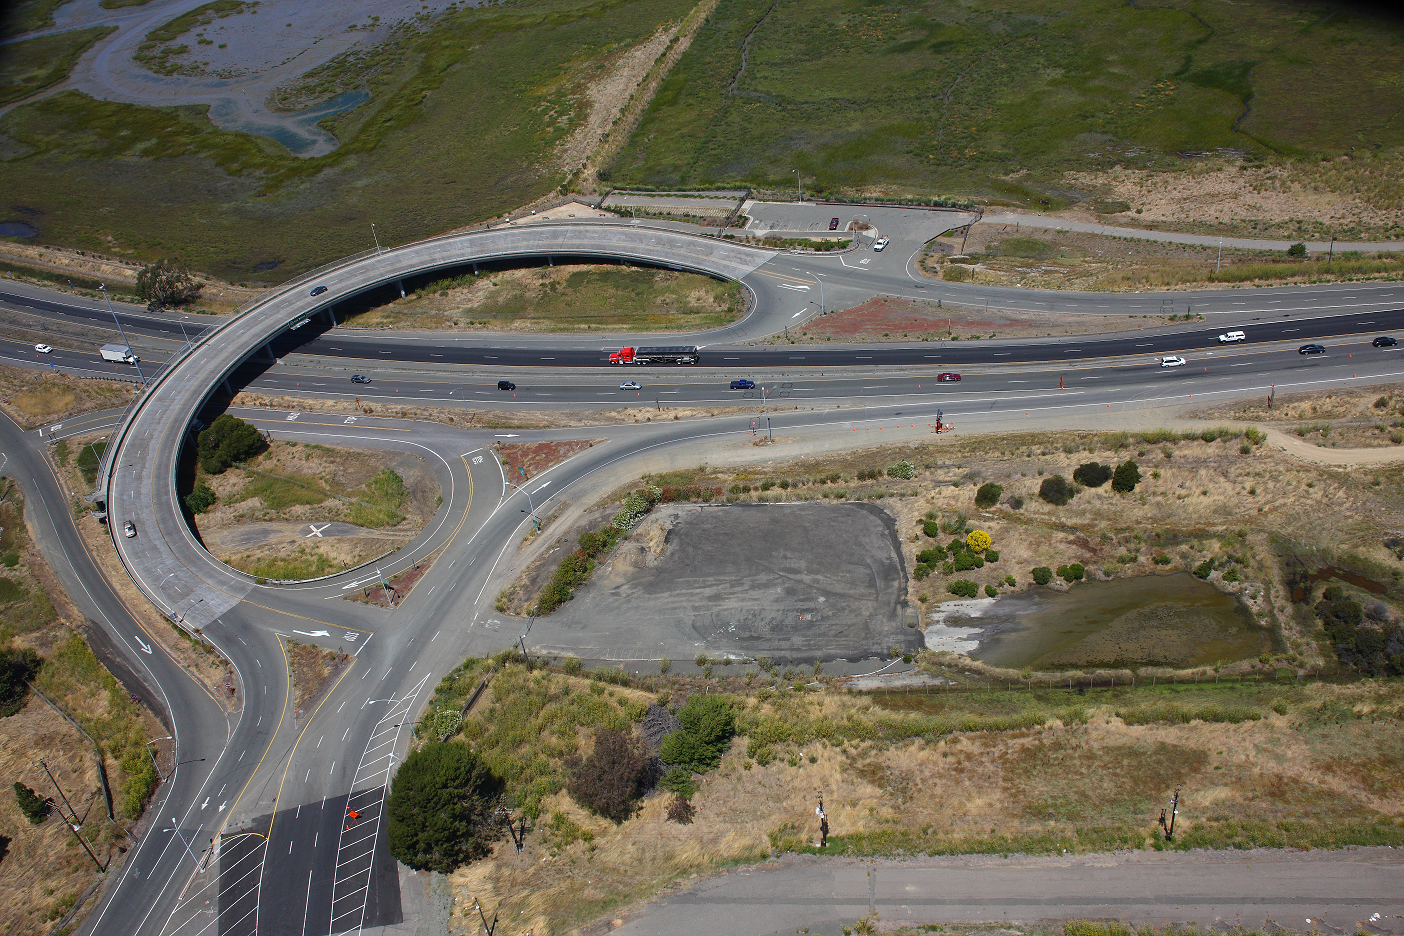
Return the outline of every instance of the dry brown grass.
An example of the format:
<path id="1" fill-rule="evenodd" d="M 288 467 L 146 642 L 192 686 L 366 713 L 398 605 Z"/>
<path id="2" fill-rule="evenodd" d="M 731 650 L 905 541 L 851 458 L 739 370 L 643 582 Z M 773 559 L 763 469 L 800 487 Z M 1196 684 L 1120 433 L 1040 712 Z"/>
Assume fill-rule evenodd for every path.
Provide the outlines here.
<path id="1" fill-rule="evenodd" d="M 352 657 L 348 654 L 302 643 L 289 639 L 286 644 L 294 691 L 294 716 L 300 722 L 306 718 L 338 676 L 350 664 Z"/>
<path id="2" fill-rule="evenodd" d="M 124 382 L 80 378 L 56 372 L 30 370 L 0 365 L 0 407 L 23 428 L 31 429 L 91 411 L 126 406 L 134 395 L 133 386 Z"/>
<path id="3" fill-rule="evenodd" d="M 1266 396 L 1223 404 L 1197 412 L 1194 417 L 1207 420 L 1251 421 L 1268 424 L 1323 448 L 1357 448 L 1390 447 L 1404 444 L 1404 384 L 1392 384 L 1359 389 L 1344 389 L 1277 394 L 1270 404 Z"/>

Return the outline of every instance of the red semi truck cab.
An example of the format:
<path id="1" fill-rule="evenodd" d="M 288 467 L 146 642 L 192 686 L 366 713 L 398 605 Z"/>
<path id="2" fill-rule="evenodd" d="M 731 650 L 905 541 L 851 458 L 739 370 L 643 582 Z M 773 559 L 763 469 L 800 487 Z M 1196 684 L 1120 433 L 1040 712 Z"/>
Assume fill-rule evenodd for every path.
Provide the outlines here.
<path id="1" fill-rule="evenodd" d="M 619 351 L 610 353 L 609 361 L 612 365 L 617 364 L 630 364 L 635 363 L 635 349 L 632 347 L 624 347 Z"/>

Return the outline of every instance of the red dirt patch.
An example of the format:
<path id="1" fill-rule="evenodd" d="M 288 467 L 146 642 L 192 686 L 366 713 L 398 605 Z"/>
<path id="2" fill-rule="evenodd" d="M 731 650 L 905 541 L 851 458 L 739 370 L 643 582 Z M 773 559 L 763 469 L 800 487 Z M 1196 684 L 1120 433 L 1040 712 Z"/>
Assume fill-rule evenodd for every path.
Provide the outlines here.
<path id="1" fill-rule="evenodd" d="M 1013 313 L 993 308 L 986 309 L 881 296 L 859 305 L 825 316 L 806 325 L 799 336 L 791 336 L 799 341 L 814 340 L 876 341 L 887 340 L 942 340 L 952 336 L 959 338 L 1022 337 L 1087 333 L 1134 328 L 1143 324 L 1139 319 L 1133 322 L 1125 316 L 1065 315 L 1054 313 Z"/>
<path id="2" fill-rule="evenodd" d="M 519 481 L 525 478 L 534 477 L 575 454 L 591 447 L 599 440 L 569 440 L 571 441 L 528 443 L 500 444 L 495 446 L 496 453 L 509 477 Z"/>
<path id="3" fill-rule="evenodd" d="M 435 556 L 424 560 L 409 569 L 389 578 L 389 592 L 380 581 L 366 584 L 359 592 L 346 596 L 351 600 L 387 608 L 397 607 L 408 595 L 414 586 L 432 566 Z"/>

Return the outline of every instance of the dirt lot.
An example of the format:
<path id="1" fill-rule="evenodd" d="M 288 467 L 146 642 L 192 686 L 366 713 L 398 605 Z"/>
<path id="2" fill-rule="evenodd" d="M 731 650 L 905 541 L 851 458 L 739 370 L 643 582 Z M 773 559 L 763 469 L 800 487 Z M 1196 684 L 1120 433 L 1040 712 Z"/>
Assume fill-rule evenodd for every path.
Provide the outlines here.
<path id="1" fill-rule="evenodd" d="M 59 373 L 24 369 L 0 365 L 0 405 L 22 428 L 31 429 L 91 411 L 126 406 L 136 393 L 133 386 L 127 382 L 84 379 Z"/>
<path id="2" fill-rule="evenodd" d="M 862 304 L 816 319 L 801 329 L 796 337 L 798 341 L 850 341 L 976 339 L 1028 337 L 1098 333 L 1130 330 L 1142 325 L 1160 324 L 1163 318 L 1146 319 L 1117 316 L 1066 315 L 1001 311 L 997 308 L 975 308 L 961 305 L 886 297 L 877 297 Z"/>
<path id="3" fill-rule="evenodd" d="M 494 450 L 509 478 L 533 478 L 577 453 L 584 451 L 603 439 L 554 442 L 495 444 Z"/>
<path id="4" fill-rule="evenodd" d="M 47 776 L 35 767 L 44 758 L 83 824 L 82 835 L 102 861 L 119 861 L 131 842 L 128 835 L 155 781 L 140 742 L 166 733 L 157 719 L 134 702 L 94 656 L 77 629 L 86 623 L 29 537 L 22 516 L 23 494 L 12 481 L 0 482 L 0 552 L 4 566 L 0 581 L 0 646 L 34 649 L 46 660 L 35 681 L 41 690 L 103 746 L 116 821 L 109 820 L 93 744 L 52 706 L 33 692 L 18 713 L 0 719 L 0 771 L 8 784 L 0 801 L 0 841 L 4 846 L 0 870 L 0 932 L 43 932 L 70 910 L 95 877 L 96 870 L 55 810 L 41 825 L 32 825 L 23 815 L 9 786 L 18 779 L 42 796 L 59 800 Z"/>
<path id="5" fill-rule="evenodd" d="M 337 679 L 351 663 L 351 656 L 343 652 L 337 652 L 289 639 L 285 644 L 290 665 L 294 690 L 294 715 L 299 724 L 303 723 Z"/>
<path id="6" fill-rule="evenodd" d="M 199 537 L 213 555 L 236 568 L 271 579 L 310 578 L 364 563 L 408 543 L 436 513 L 440 493 L 437 478 L 422 458 L 404 453 L 327 447 L 320 445 L 275 441 L 265 453 L 248 464 L 212 477 L 199 473 L 194 484 L 208 484 L 216 494 L 215 506 L 194 517 Z"/>
<path id="7" fill-rule="evenodd" d="M 712 329 L 735 320 L 744 311 L 742 295 L 737 285 L 697 274 L 617 265 L 598 264 L 481 270 L 481 275 L 466 274 L 429 283 L 404 299 L 352 314 L 343 324 L 355 327 L 410 329 L 460 332 L 473 330 L 551 332 L 599 328 L 655 331 Z"/>

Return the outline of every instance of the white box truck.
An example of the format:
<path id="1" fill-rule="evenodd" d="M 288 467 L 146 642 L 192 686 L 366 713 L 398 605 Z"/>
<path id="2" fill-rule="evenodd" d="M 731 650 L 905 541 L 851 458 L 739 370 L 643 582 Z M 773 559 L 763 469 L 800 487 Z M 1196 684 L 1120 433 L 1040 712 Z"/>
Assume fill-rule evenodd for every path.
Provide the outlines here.
<path id="1" fill-rule="evenodd" d="M 106 361 L 130 364 L 134 365 L 138 363 L 139 359 L 128 346 L 110 344 L 100 347 L 101 357 Z"/>

